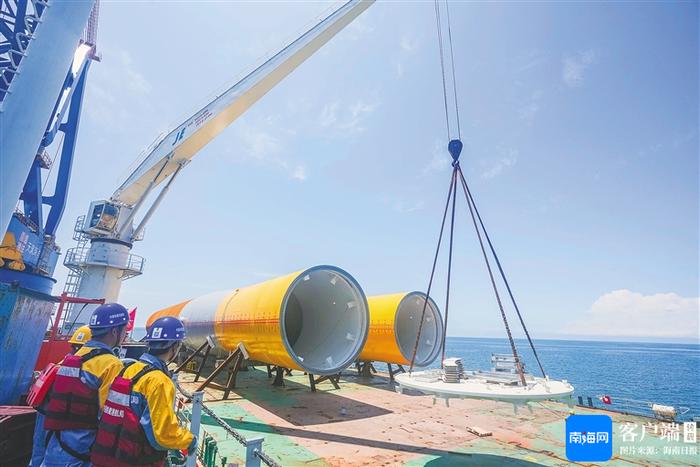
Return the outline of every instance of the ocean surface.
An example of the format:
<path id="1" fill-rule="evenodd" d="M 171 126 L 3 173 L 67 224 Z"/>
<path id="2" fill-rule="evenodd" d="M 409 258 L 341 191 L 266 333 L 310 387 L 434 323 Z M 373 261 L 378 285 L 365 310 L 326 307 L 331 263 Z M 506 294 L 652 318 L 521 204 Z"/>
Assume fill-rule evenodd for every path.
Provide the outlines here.
<path id="1" fill-rule="evenodd" d="M 545 372 L 553 379 L 567 379 L 575 388 L 575 396 L 593 397 L 595 405 L 604 405 L 595 396 L 609 395 L 613 402 L 612 408 L 634 410 L 644 408 L 645 404 L 628 402 L 623 399 L 689 408 L 689 413 L 678 418 L 688 420 L 693 416 L 700 416 L 700 345 L 692 344 L 643 343 L 554 340 L 535 340 L 534 344 Z M 461 357 L 466 369 L 489 369 L 491 353 L 512 353 L 507 339 L 483 338 L 465 338 L 449 337 L 446 343 L 446 357 Z M 516 346 L 525 363 L 527 372 L 540 376 L 539 369 L 527 341 L 516 339 Z"/>
<path id="2" fill-rule="evenodd" d="M 693 416 L 700 416 L 700 345 L 692 344 L 646 343 L 557 340 L 535 340 L 535 347 L 546 373 L 553 379 L 567 379 L 575 388 L 575 396 L 592 397 L 596 406 L 604 406 L 596 397 L 602 395 L 609 395 L 613 401 L 612 408 L 648 413 L 648 402 L 678 407 L 687 407 L 689 412 L 678 418 L 688 420 Z M 461 357 L 466 369 L 489 369 L 491 353 L 511 354 L 511 350 L 507 339 L 450 337 L 446 341 L 446 357 Z M 516 339 L 516 346 L 525 363 L 527 372 L 540 376 L 539 369 L 527 341 Z M 137 340 L 145 334 L 145 328 L 134 328 L 133 338 Z M 438 367 L 437 360 L 432 367 Z M 628 402 L 627 399 L 640 402 Z"/>

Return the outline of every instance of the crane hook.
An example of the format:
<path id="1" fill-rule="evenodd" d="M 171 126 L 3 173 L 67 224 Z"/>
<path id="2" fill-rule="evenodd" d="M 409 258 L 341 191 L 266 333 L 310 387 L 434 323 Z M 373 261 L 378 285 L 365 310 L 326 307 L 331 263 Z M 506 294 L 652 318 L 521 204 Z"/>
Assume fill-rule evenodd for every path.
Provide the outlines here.
<path id="1" fill-rule="evenodd" d="M 463 143 L 458 139 L 452 139 L 448 144 L 448 150 L 451 155 L 453 159 L 453 167 L 457 164 L 463 147 Z"/>

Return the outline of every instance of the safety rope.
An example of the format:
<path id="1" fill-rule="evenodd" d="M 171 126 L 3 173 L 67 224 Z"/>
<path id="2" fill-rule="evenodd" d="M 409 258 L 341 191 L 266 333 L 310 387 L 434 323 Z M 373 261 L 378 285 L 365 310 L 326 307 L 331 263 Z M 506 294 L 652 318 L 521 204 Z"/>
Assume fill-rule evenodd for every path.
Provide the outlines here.
<path id="1" fill-rule="evenodd" d="M 520 322 L 543 377 L 547 377 L 536 350 L 516 301 L 513 294 L 510 286 L 500 262 L 499 258 L 492 243 L 479 212 L 464 176 L 460 171 L 461 182 L 466 193 L 473 207 L 492 254 L 495 260 L 502 278 Z"/>
<path id="2" fill-rule="evenodd" d="M 421 318 L 412 354 L 409 370 L 410 375 L 413 369 L 421 334 L 425 317 L 426 310 L 431 291 L 438 258 L 448 210 L 452 196 L 453 188 L 456 183 L 456 172 L 453 171 L 450 184 L 448 191 L 448 195 L 443 214 L 440 231 L 435 254 L 429 281 L 425 299 L 422 309 Z"/>
<path id="3" fill-rule="evenodd" d="M 457 196 L 457 177 L 459 177 L 482 253 L 515 361 L 521 384 L 526 385 L 524 370 L 510 328 L 482 237 L 483 232 L 512 302 L 541 372 L 546 376 L 542 365 L 504 272 L 501 264 L 467 184 L 459 163 L 459 156 L 462 149 L 458 97 L 449 5 L 446 0 L 446 10 L 447 28 L 455 112 L 458 139 L 451 139 L 447 84 L 445 65 L 445 56 L 439 0 L 434 1 L 439 48 L 445 116 L 449 143 L 448 149 L 453 159 L 453 170 L 449 189 L 427 291 L 427 295 L 423 306 L 409 369 L 409 375 L 413 370 L 424 322 L 427 305 L 432 287 L 448 210 L 452 202 L 447 278 L 444 326 L 441 345 L 441 365 L 444 365 L 447 330 L 449 314 L 455 216 Z"/>
<path id="4" fill-rule="evenodd" d="M 442 335 L 441 350 L 441 362 L 444 362 L 445 356 L 445 346 L 446 342 L 447 326 L 449 314 L 450 293 L 451 287 L 451 275 L 453 252 L 454 226 L 455 222 L 456 203 L 457 199 L 456 197 L 457 183 L 453 183 L 452 207 L 451 216 L 450 230 L 449 245 L 448 262 L 445 311 L 444 328 Z M 460 169 L 457 161 L 455 161 L 454 168 L 455 176 Z"/>
<path id="5" fill-rule="evenodd" d="M 526 385 L 522 364 L 518 355 L 515 344 L 507 319 L 490 264 L 476 220 L 471 200 L 465 188 L 464 194 L 466 198 L 470 213 L 484 259 L 502 318 L 516 364 L 522 385 Z M 465 187 L 463 174 L 460 179 L 463 181 L 463 189 Z"/>
<path id="6" fill-rule="evenodd" d="M 203 412 L 216 421 L 218 425 L 222 427 L 226 433 L 230 435 L 237 441 L 245 446 L 247 445 L 247 441 L 243 435 L 242 435 L 232 427 L 224 420 L 202 402 L 201 407 Z M 271 467 L 280 467 L 282 466 L 263 452 L 256 449 L 254 452 L 257 457 L 261 459 L 262 462 Z M 179 392 L 187 398 L 193 401 L 193 395 L 187 391 L 175 380 L 175 385 Z"/>
<path id="7" fill-rule="evenodd" d="M 261 461 L 270 467 L 281 467 L 281 465 L 279 464 L 263 452 L 256 450 L 255 451 L 255 455 L 261 459 Z"/>

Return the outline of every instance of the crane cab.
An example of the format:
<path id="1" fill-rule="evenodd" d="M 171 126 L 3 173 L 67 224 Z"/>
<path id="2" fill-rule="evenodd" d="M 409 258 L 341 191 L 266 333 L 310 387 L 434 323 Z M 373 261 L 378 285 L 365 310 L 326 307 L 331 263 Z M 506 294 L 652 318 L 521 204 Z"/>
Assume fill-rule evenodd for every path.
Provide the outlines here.
<path id="1" fill-rule="evenodd" d="M 106 236 L 114 233 L 118 223 L 120 211 L 120 206 L 112 202 L 105 200 L 99 200 L 91 203 L 86 219 L 83 232 L 97 236 Z"/>

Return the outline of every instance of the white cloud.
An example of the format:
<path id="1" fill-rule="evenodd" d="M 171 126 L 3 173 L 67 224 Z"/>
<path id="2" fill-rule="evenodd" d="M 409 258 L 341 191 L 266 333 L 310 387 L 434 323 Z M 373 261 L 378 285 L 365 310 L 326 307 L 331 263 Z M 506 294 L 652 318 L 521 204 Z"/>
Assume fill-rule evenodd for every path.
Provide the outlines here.
<path id="1" fill-rule="evenodd" d="M 417 50 L 418 46 L 418 41 L 410 38 L 406 35 L 403 35 L 400 40 L 399 44 L 402 51 L 409 53 L 412 53 Z"/>
<path id="2" fill-rule="evenodd" d="M 145 98 L 152 90 L 151 85 L 137 69 L 133 62 L 132 56 L 125 50 L 118 48 L 104 48 L 103 51 L 106 58 L 100 63 L 92 67 L 90 78 L 87 82 L 87 101 L 89 105 L 84 106 L 84 111 L 91 121 L 100 126 L 106 132 L 120 134 L 132 134 L 136 128 L 134 122 L 146 120 L 152 123 L 155 119 L 156 126 L 164 127 L 168 122 L 166 118 L 159 114 L 154 120 L 153 111 L 153 104 L 151 99 Z M 135 119 L 135 115 L 141 116 L 141 120 Z M 140 126 L 137 130 L 144 130 Z"/>
<path id="3" fill-rule="evenodd" d="M 370 24 L 369 19 L 370 17 L 366 15 L 360 15 L 346 27 L 345 32 L 342 36 L 350 40 L 355 41 L 363 37 L 371 34 L 374 30 L 374 26 Z"/>
<path id="4" fill-rule="evenodd" d="M 582 52 L 574 56 L 565 57 L 562 63 L 562 78 L 565 84 L 570 87 L 579 87 L 583 85 L 584 79 L 584 72 L 594 63 L 596 56 L 594 50 L 587 50 L 589 51 Z"/>
<path id="5" fill-rule="evenodd" d="M 322 127 L 329 127 L 335 124 L 338 118 L 337 114 L 340 103 L 339 100 L 331 103 L 326 104 L 323 108 L 320 115 L 320 122 L 319 122 Z"/>
<path id="6" fill-rule="evenodd" d="M 547 61 L 547 58 L 542 51 L 534 49 L 526 51 L 518 57 L 514 62 L 515 72 L 520 73 L 526 72 L 532 69 L 537 67 Z"/>
<path id="7" fill-rule="evenodd" d="M 297 165 L 291 173 L 291 177 L 294 179 L 301 181 L 305 181 L 307 177 L 306 171 L 304 166 L 300 165 Z"/>
<path id="8" fill-rule="evenodd" d="M 351 117 L 356 118 L 364 114 L 370 113 L 374 111 L 376 107 L 376 104 L 360 101 L 356 102 L 358 103 L 353 104 L 350 108 Z"/>
<path id="9" fill-rule="evenodd" d="M 367 99 L 356 99 L 349 101 L 338 99 L 319 106 L 311 99 L 304 97 L 293 99 L 294 105 L 285 106 L 280 113 L 243 119 L 236 122 L 235 131 L 240 144 L 232 154 L 237 159 L 243 161 L 253 161 L 260 165 L 283 170 L 293 180 L 304 182 L 309 178 L 309 170 L 303 159 L 294 156 L 288 148 L 292 147 L 298 135 L 310 136 L 345 137 L 356 135 L 363 131 L 365 119 L 374 112 L 378 104 Z"/>
<path id="10" fill-rule="evenodd" d="M 651 295 L 645 295 L 625 289 L 621 289 L 604 294 L 596 300 L 582 318 L 571 325 L 570 333 L 580 335 L 616 337 L 686 338 L 699 339 L 699 330 L 700 298 L 683 297 L 673 293 L 659 293 Z"/>
<path id="11" fill-rule="evenodd" d="M 261 160 L 269 159 L 273 156 L 277 155 L 281 150 L 281 145 L 279 140 L 272 135 L 264 131 L 257 129 L 248 127 L 245 131 L 238 132 L 241 140 L 243 149 L 246 155 L 252 159 Z"/>
<path id="12" fill-rule="evenodd" d="M 282 170 L 287 173 L 290 178 L 302 182 L 307 179 L 307 173 L 305 167 L 301 164 L 291 162 L 284 153 L 284 148 L 288 145 L 278 137 L 274 136 L 263 129 L 252 125 L 240 122 L 236 129 L 237 137 L 241 144 L 238 146 L 239 150 L 235 154 L 234 158 L 244 161 L 253 161 L 261 165 L 271 167 Z"/>
<path id="13" fill-rule="evenodd" d="M 451 166 L 451 158 L 444 143 L 440 140 L 435 140 L 430 161 L 425 165 L 421 171 L 423 175 L 429 175 L 446 171 Z"/>
<path id="14" fill-rule="evenodd" d="M 400 200 L 395 202 L 392 206 L 393 209 L 400 214 L 408 214 L 414 212 L 419 211 L 425 207 L 425 201 L 417 201 L 413 203 L 407 203 L 404 201 Z"/>
<path id="15" fill-rule="evenodd" d="M 500 149 L 501 155 L 495 163 L 482 172 L 481 177 L 484 179 L 491 179 L 501 174 L 504 170 L 513 166 L 518 162 L 519 151 L 510 147 L 509 149 Z"/>
<path id="16" fill-rule="evenodd" d="M 519 118 L 524 121 L 528 125 L 532 125 L 534 122 L 536 116 L 540 109 L 540 103 L 542 95 L 542 92 L 538 90 L 532 93 L 532 94 L 522 107 L 518 111 Z"/>
<path id="17" fill-rule="evenodd" d="M 375 111 L 377 106 L 376 102 L 370 102 L 360 99 L 352 104 L 344 105 L 339 101 L 335 101 L 325 105 L 320 112 L 319 123 L 321 127 L 341 132 L 347 135 L 355 134 L 364 131 L 365 127 L 362 124 L 365 118 Z"/>
<path id="18" fill-rule="evenodd" d="M 143 95 L 150 93 L 151 90 L 151 86 L 147 79 L 134 67 L 131 55 L 125 50 L 120 50 L 119 55 L 122 67 L 122 72 L 126 77 L 126 85 L 128 89 L 135 93 Z"/>
<path id="19" fill-rule="evenodd" d="M 85 111 L 91 120 L 98 122 L 111 129 L 116 128 L 122 131 L 126 117 L 126 109 L 119 103 L 114 95 L 102 86 L 96 83 L 90 82 L 88 86 L 90 105 L 86 107 Z"/>
<path id="20" fill-rule="evenodd" d="M 536 115 L 539 111 L 540 107 L 539 103 L 535 101 L 531 101 L 519 109 L 518 113 L 520 119 L 524 121 L 529 125 L 533 123 Z"/>
<path id="21" fill-rule="evenodd" d="M 412 37 L 406 34 L 405 34 L 400 37 L 398 45 L 399 45 L 399 51 L 395 55 L 395 69 L 397 77 L 401 78 L 405 75 L 407 66 L 410 66 L 415 59 L 415 53 L 421 47 L 418 38 Z"/>
<path id="22" fill-rule="evenodd" d="M 381 199 L 382 203 L 388 208 L 399 214 L 410 214 L 424 209 L 426 204 L 424 200 L 420 199 L 408 199 L 402 195 L 394 194 L 384 194 Z"/>

